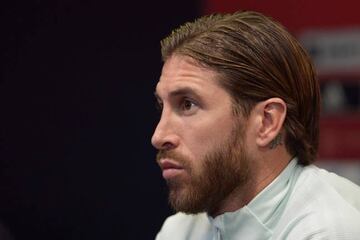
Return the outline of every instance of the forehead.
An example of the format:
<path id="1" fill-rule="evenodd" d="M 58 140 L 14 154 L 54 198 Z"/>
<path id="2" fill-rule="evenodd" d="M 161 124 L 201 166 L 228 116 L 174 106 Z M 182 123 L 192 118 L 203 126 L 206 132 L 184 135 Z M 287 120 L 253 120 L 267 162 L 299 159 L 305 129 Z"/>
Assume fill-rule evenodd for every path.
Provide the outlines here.
<path id="1" fill-rule="evenodd" d="M 190 88 L 196 91 L 204 90 L 212 92 L 215 91 L 224 91 L 218 82 L 219 76 L 216 72 L 210 69 L 200 66 L 196 61 L 189 57 L 178 55 L 174 55 L 165 61 L 162 71 L 161 76 L 156 88 L 156 94 L 161 95 L 184 88 L 188 89 Z"/>

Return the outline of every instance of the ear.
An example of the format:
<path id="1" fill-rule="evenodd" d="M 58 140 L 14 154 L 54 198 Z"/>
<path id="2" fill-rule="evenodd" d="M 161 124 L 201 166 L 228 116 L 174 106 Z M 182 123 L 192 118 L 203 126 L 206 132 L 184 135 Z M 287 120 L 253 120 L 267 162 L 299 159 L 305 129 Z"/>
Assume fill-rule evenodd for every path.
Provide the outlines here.
<path id="1" fill-rule="evenodd" d="M 286 103 L 280 98 L 270 98 L 256 105 L 255 108 L 257 108 L 258 122 L 259 124 L 257 130 L 256 144 L 260 147 L 264 147 L 268 146 L 272 147 L 272 141 L 283 141 L 283 139 L 274 139 L 282 136 L 278 135 L 281 133 L 282 127 L 286 117 L 287 109 Z"/>

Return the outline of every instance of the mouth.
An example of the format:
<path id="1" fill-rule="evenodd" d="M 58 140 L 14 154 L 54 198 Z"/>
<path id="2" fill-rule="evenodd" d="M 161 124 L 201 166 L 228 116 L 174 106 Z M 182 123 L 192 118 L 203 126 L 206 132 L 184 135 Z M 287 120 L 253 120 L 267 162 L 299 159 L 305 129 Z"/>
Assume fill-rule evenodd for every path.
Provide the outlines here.
<path id="1" fill-rule="evenodd" d="M 173 160 L 169 159 L 161 159 L 159 162 L 160 167 L 162 170 L 162 175 L 164 179 L 169 179 L 174 177 L 180 174 L 184 171 L 184 169 L 180 164 Z"/>

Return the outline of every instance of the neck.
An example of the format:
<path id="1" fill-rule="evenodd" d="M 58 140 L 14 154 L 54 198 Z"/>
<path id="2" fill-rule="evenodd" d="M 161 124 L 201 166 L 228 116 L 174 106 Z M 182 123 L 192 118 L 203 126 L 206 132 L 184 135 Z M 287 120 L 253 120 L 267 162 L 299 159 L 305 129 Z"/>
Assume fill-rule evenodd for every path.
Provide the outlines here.
<path id="1" fill-rule="evenodd" d="M 261 158 L 257 160 L 251 161 L 251 168 L 249 174 L 250 177 L 246 183 L 238 187 L 221 202 L 217 208 L 209 212 L 209 215 L 215 218 L 215 217 L 228 212 L 233 212 L 245 206 L 254 198 L 279 175 L 285 169 L 292 157 L 287 153 L 282 155 L 276 154 L 278 156 L 273 156 L 270 158 Z"/>

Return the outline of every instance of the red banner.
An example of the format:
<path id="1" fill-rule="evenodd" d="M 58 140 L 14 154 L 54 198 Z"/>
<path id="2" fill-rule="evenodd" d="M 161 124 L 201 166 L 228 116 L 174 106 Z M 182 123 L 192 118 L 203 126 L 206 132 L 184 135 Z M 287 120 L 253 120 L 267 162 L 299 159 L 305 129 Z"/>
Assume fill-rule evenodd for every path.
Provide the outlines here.
<path id="1" fill-rule="evenodd" d="M 217 12 L 233 12 L 239 10 L 252 10 L 261 12 L 274 18 L 279 21 L 284 25 L 292 32 L 297 34 L 298 33 L 309 28 L 334 28 L 360 25 L 360 16 L 359 12 L 360 6 L 360 1 L 356 0 L 332 1 L 319 0 L 315 1 L 311 0 L 304 0 L 300 1 L 290 0 L 223 0 L 203 0 L 204 12 L 206 14 Z"/>

